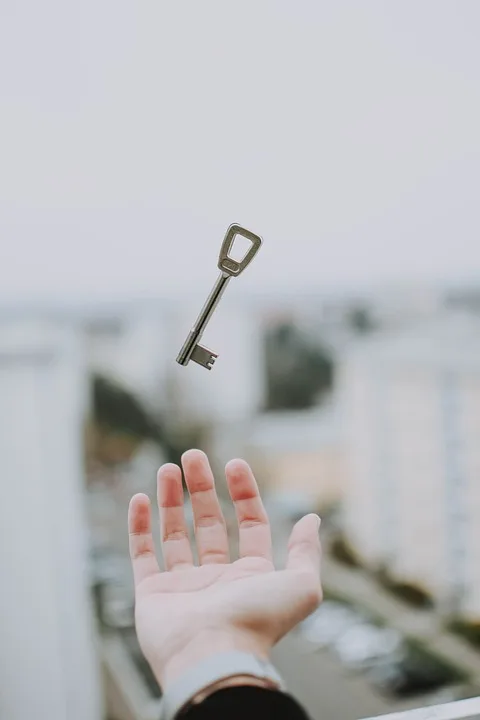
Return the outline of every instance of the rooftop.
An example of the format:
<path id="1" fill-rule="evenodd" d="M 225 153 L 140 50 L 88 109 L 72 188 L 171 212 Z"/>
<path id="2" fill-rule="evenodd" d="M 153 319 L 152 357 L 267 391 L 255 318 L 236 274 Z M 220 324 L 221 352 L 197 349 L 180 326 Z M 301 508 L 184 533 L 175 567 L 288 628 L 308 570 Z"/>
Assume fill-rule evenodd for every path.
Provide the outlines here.
<path id="1" fill-rule="evenodd" d="M 424 366 L 442 369 L 454 369 L 459 368 L 477 370 L 480 366 L 480 318 L 464 312 L 452 312 L 427 322 L 420 322 L 402 331 L 378 333 L 352 347 L 350 357 L 365 362 L 396 364 L 411 364 L 417 367 Z"/>

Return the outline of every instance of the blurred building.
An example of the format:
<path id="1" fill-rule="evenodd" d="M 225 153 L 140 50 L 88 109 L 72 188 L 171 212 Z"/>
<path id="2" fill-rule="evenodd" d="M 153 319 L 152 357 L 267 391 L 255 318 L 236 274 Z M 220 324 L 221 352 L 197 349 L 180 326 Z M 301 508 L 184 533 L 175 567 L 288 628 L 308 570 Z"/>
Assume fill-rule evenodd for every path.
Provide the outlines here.
<path id="1" fill-rule="evenodd" d="M 251 303 L 235 303 L 225 298 L 206 329 L 202 343 L 220 355 L 211 373 L 191 361 L 187 369 L 176 364 L 175 359 L 201 308 L 201 299 L 191 301 L 185 299 L 173 305 L 160 302 L 128 303 L 122 306 L 95 308 L 85 313 L 84 326 L 87 342 L 87 358 L 90 369 L 119 381 L 136 392 L 147 405 L 165 413 L 170 412 L 191 422 L 214 423 L 218 421 L 229 422 L 248 417 L 257 410 L 263 400 L 264 378 L 262 324 L 258 313 Z"/>
<path id="2" fill-rule="evenodd" d="M 96 307 L 84 312 L 83 324 L 86 340 L 86 352 L 88 365 L 91 371 L 101 374 L 116 380 L 135 392 L 148 407 L 157 411 L 163 409 L 166 403 L 167 368 L 173 351 L 170 341 L 170 332 L 171 314 L 169 305 L 164 302 L 153 302 L 131 303 L 110 307 Z"/>
<path id="3" fill-rule="evenodd" d="M 424 283 L 418 284 L 402 284 L 397 287 L 389 286 L 383 289 L 376 289 L 366 295 L 368 299 L 372 314 L 372 319 L 374 323 L 386 329 L 401 329 L 419 321 L 432 321 L 442 313 L 444 305 L 444 290 Z"/>
<path id="4" fill-rule="evenodd" d="M 23 720 L 34 717 L 55 720 L 99 720 L 103 717 L 93 617 L 89 598 L 90 582 L 87 561 L 87 534 L 83 504 L 83 425 L 88 404 L 88 392 L 80 333 L 69 323 L 48 318 L 16 317 L 10 321 L 2 317 L 0 324 L 0 456 L 3 499 L 0 504 L 0 573 L 2 588 L 0 603 L 0 717 L 10 720 Z"/>
<path id="5" fill-rule="evenodd" d="M 477 283 L 469 286 L 464 285 L 450 288 L 446 294 L 446 302 L 447 306 L 452 308 L 470 311 L 477 314 L 480 314 L 480 284 Z"/>
<path id="6" fill-rule="evenodd" d="M 330 351 L 335 360 L 340 360 L 352 344 L 360 337 L 374 331 L 397 331 L 407 328 L 420 320 L 431 321 L 444 312 L 445 298 L 444 288 L 425 285 L 401 284 L 397 287 L 377 288 L 354 292 L 342 292 L 335 294 L 304 297 L 302 304 L 296 306 L 297 313 L 296 317 L 297 325 Z"/>
<path id="7" fill-rule="evenodd" d="M 379 334 L 350 350 L 339 373 L 344 420 L 348 473 L 344 507 L 345 533 L 358 554 L 369 567 L 385 567 L 392 576 L 425 589 L 444 609 L 458 613 L 469 619 L 480 620 L 480 338 L 480 321 L 468 315 L 450 315 L 401 333 Z"/>

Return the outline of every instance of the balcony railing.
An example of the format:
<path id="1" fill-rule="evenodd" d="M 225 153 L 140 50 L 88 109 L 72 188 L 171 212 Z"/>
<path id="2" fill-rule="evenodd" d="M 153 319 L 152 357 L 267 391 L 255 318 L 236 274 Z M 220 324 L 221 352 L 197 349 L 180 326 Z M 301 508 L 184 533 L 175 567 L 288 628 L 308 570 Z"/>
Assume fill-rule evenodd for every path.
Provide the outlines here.
<path id="1" fill-rule="evenodd" d="M 444 704 L 424 707 L 412 710 L 405 711 L 379 716 L 374 720 L 407 720 L 445 720 L 470 719 L 472 720 L 480 718 L 480 697 L 475 697 Z M 367 718 L 366 720 L 373 720 L 373 718 Z"/>

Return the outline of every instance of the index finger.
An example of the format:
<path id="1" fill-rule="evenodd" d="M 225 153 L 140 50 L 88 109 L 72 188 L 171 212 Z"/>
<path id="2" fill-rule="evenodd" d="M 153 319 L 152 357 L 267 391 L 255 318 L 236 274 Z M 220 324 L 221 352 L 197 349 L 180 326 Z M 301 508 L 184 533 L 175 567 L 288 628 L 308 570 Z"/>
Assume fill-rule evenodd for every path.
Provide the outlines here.
<path id="1" fill-rule="evenodd" d="M 141 494 L 136 494 L 130 501 L 128 516 L 129 542 L 129 548 L 132 565 L 134 580 L 136 586 L 145 579 L 160 572 L 155 552 L 154 544 L 151 529 L 151 508 L 148 496 Z"/>
<path id="2" fill-rule="evenodd" d="M 193 558 L 184 510 L 184 501 L 181 469 L 175 464 L 167 463 L 162 466 L 158 472 L 157 491 L 160 520 L 163 557 L 166 570 L 175 570 L 193 566 Z"/>

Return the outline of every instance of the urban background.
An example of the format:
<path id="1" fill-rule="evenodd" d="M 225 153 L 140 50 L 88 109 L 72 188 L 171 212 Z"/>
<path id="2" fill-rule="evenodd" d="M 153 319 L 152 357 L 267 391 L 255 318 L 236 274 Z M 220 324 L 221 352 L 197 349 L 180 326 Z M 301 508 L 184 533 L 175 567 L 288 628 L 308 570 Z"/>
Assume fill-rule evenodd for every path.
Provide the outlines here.
<path id="1" fill-rule="evenodd" d="M 480 162 L 479 5 L 473 1 L 361 2 L 126 3 L 122 1 L 76 6 L 48 0 L 44 3 L 6 4 L 0 10 L 0 451 L 2 499 L 0 503 L 0 718 L 7 720 L 154 720 L 162 693 L 139 651 L 133 627 L 133 590 L 127 552 L 126 513 L 130 495 L 140 490 L 154 497 L 156 472 L 162 461 L 178 462 L 185 448 L 200 447 L 211 457 L 234 548 L 237 537 L 222 472 L 227 460 L 240 456 L 251 462 L 271 518 L 277 564 L 281 565 L 291 524 L 311 510 L 322 515 L 324 604 L 276 648 L 275 659 L 289 687 L 315 719 L 348 720 L 480 694 Z M 239 221 L 265 240 L 246 275 L 232 281 L 205 333 L 205 343 L 220 355 L 210 373 L 193 363 L 181 368 L 174 360 L 216 277 L 218 252 L 228 224 Z"/>

